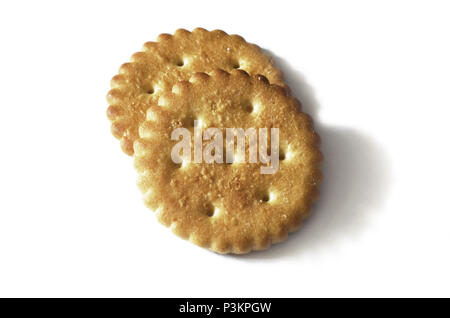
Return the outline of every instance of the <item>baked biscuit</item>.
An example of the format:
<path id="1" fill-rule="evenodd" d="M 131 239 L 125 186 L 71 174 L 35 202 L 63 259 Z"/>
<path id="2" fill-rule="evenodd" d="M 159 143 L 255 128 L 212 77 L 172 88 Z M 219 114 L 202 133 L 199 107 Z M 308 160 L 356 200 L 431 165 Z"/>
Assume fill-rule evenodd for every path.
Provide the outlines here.
<path id="1" fill-rule="evenodd" d="M 210 31 L 201 28 L 197 28 L 191 32 L 181 29 L 177 30 L 174 35 L 162 34 L 158 37 L 157 42 L 148 42 L 144 44 L 142 51 L 133 55 L 130 63 L 126 63 L 121 66 L 118 74 L 111 81 L 111 89 L 107 96 L 109 106 L 106 114 L 112 123 L 111 128 L 113 135 L 121 141 L 122 150 L 129 155 L 133 155 L 133 142 L 138 136 L 138 126 L 144 121 L 147 109 L 156 104 L 161 93 L 171 89 L 173 85 L 180 80 L 187 80 L 196 72 L 209 72 L 216 68 L 220 68 L 229 71 L 238 68 L 246 71 L 251 74 L 262 74 L 271 82 L 287 88 L 286 84 L 283 82 L 280 70 L 276 68 L 272 59 L 261 51 L 258 46 L 246 42 L 241 36 L 228 34 L 220 30 Z"/>
<path id="2" fill-rule="evenodd" d="M 311 118 L 300 110 L 300 103 L 279 86 L 273 85 L 263 76 L 250 75 L 240 70 L 234 70 L 230 73 L 216 69 L 208 75 L 204 73 L 196 73 L 187 81 L 180 81 L 172 89 L 161 94 L 157 106 L 148 109 L 147 120 L 140 125 L 140 136 L 134 144 L 135 166 L 139 174 L 138 185 L 144 195 L 144 201 L 149 208 L 155 211 L 160 222 L 172 229 L 174 233 L 198 245 L 220 253 L 246 253 L 252 250 L 260 250 L 285 239 L 289 232 L 296 230 L 310 213 L 312 203 L 318 198 L 318 186 L 321 180 L 320 164 L 322 157 L 319 148 L 320 138 L 314 130 Z M 175 128 L 187 128 L 190 132 L 201 126 L 204 133 L 209 126 L 221 129 L 239 127 L 244 129 L 279 128 L 279 168 L 271 174 L 262 174 L 263 162 L 252 163 L 242 160 L 231 163 L 210 163 L 189 161 L 177 163 L 172 160 L 172 151 L 178 140 L 172 140 Z M 248 141 L 244 157 L 250 157 Z"/>

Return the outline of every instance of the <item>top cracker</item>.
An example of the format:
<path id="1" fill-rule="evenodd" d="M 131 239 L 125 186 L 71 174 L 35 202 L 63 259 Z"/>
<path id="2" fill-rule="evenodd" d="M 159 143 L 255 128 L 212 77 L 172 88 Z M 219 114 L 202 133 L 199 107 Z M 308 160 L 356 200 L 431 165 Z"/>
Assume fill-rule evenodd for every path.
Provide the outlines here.
<path id="1" fill-rule="evenodd" d="M 160 96 L 158 106 L 148 109 L 147 120 L 140 125 L 140 137 L 134 144 L 134 154 L 135 166 L 139 174 L 138 185 L 144 195 L 145 204 L 156 213 L 159 221 L 172 229 L 174 233 L 198 245 L 220 253 L 241 253 L 268 248 L 271 244 L 283 241 L 289 233 L 299 228 L 302 222 L 310 213 L 312 203 L 319 198 L 318 187 L 321 181 L 320 163 L 323 159 L 319 149 L 320 138 L 313 128 L 312 118 L 300 111 L 300 102 L 286 93 L 283 88 L 269 83 L 265 77 L 258 75 L 251 76 L 241 70 L 234 70 L 229 73 L 216 69 L 208 74 L 196 73 L 187 81 L 180 81 L 171 89 Z M 243 145 L 232 134 L 241 130 Z M 270 134 L 270 143 L 268 134 L 264 139 L 264 131 Z M 207 158 L 211 155 L 215 158 L 212 162 Z M 181 151 L 178 145 L 185 145 Z M 268 171 L 269 166 L 277 167 Z M 255 156 L 252 162 L 252 151 Z M 270 162 L 265 160 L 269 155 Z M 232 138 L 228 138 L 229 131 Z"/>
<path id="2" fill-rule="evenodd" d="M 262 52 L 258 46 L 248 43 L 240 35 L 230 35 L 220 30 L 208 31 L 201 28 L 196 28 L 192 32 L 182 29 L 177 30 L 174 35 L 166 34 L 160 34 L 156 42 L 148 42 L 144 44 L 142 52 L 135 53 L 131 58 L 131 62 L 123 64 L 120 68 L 119 73 L 111 79 L 111 89 L 107 96 L 109 106 L 106 114 L 112 123 L 111 130 L 116 138 L 120 139 L 122 150 L 129 155 L 133 155 L 133 143 L 139 137 L 138 130 L 139 126 L 146 118 L 146 111 L 152 106 L 157 104 L 159 96 L 166 91 L 170 91 L 175 83 L 181 80 L 188 80 L 195 72 L 209 72 L 217 68 L 229 71 L 236 69 L 241 69 L 251 74 L 260 74 L 266 77 L 269 81 L 287 89 L 287 85 L 283 81 L 281 71 L 275 67 L 272 58 Z"/>

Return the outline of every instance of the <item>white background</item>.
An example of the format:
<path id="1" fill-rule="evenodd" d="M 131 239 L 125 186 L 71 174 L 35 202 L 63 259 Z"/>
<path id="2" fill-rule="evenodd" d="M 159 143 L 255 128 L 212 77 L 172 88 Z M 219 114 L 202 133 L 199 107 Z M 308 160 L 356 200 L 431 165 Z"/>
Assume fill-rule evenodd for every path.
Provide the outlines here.
<path id="1" fill-rule="evenodd" d="M 0 296 L 177 296 L 181 297 L 206 296 L 262 297 L 271 296 L 450 296 L 450 206 L 449 202 L 450 66 L 450 4 L 444 1 L 203 1 L 101 1 L 71 2 L 11 1 L 0 4 L 0 133 L 1 137 L 0 180 Z M 192 29 L 198 26 L 239 34 L 275 55 L 295 95 L 303 101 L 305 110 L 313 116 L 323 141 L 324 175 L 320 201 L 314 207 L 312 217 L 285 242 L 265 251 L 242 256 L 221 256 L 195 246 L 175 236 L 143 205 L 131 159 L 121 152 L 118 141 L 111 136 L 105 112 L 107 107 L 105 98 L 111 77 L 145 41 L 155 40 L 159 33 L 171 33 L 180 27 Z"/>

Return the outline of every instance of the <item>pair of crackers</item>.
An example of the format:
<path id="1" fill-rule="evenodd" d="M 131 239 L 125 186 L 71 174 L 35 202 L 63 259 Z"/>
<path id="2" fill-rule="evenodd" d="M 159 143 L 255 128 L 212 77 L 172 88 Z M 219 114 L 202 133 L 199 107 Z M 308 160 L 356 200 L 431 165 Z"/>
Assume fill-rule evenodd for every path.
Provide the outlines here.
<path id="1" fill-rule="evenodd" d="M 134 155 L 135 166 L 139 174 L 138 184 L 143 193 L 145 204 L 155 212 L 160 222 L 172 229 L 174 233 L 199 245 L 220 253 L 241 253 L 268 248 L 271 244 L 284 240 L 289 232 L 296 230 L 310 213 L 311 205 L 318 197 L 318 188 L 321 178 L 319 167 L 322 157 L 318 149 L 320 140 L 313 128 L 311 118 L 300 110 L 300 102 L 291 96 L 279 70 L 271 57 L 265 54 L 255 45 L 247 43 L 242 37 L 217 30 L 213 31 L 198 28 L 193 31 L 177 30 L 174 35 L 161 34 L 157 41 L 144 43 L 143 51 L 134 54 L 130 62 L 122 65 L 117 76 L 113 77 L 107 98 L 109 103 L 107 114 L 112 123 L 111 129 L 114 136 L 120 140 L 122 149 L 127 155 Z M 234 143 L 238 135 L 227 135 L 236 131 L 245 133 L 240 153 Z M 189 142 L 180 152 L 176 151 L 182 137 Z"/>

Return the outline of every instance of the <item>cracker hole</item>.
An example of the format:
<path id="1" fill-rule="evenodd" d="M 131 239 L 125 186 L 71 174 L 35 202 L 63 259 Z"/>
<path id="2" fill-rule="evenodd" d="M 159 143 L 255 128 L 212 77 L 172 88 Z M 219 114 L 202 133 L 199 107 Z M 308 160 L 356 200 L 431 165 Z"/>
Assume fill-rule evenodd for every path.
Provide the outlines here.
<path id="1" fill-rule="evenodd" d="M 215 210 L 213 205 L 209 204 L 206 209 L 205 212 L 206 216 L 209 217 L 213 217 L 215 213 Z"/>
<path id="2" fill-rule="evenodd" d="M 243 101 L 243 106 L 242 106 L 244 111 L 248 113 L 252 113 L 254 109 L 254 108 L 251 102 L 249 101 L 245 101 L 244 103 Z"/>
<path id="3" fill-rule="evenodd" d="M 239 69 L 241 66 L 239 60 L 240 59 L 236 59 L 232 58 L 229 61 L 229 67 L 231 67 L 231 69 Z"/>
<path id="4" fill-rule="evenodd" d="M 259 194 L 259 202 L 264 203 L 266 203 L 270 201 L 270 193 L 265 191 L 261 191 Z"/>
<path id="5" fill-rule="evenodd" d="M 150 88 L 147 90 L 147 94 L 153 94 L 154 92 L 154 88 Z"/>
<path id="6" fill-rule="evenodd" d="M 279 160 L 282 161 L 286 159 L 286 156 L 284 151 L 280 149 L 279 150 Z"/>
<path id="7" fill-rule="evenodd" d="M 180 59 L 175 62 L 176 66 L 180 67 L 184 66 L 184 61 Z"/>

